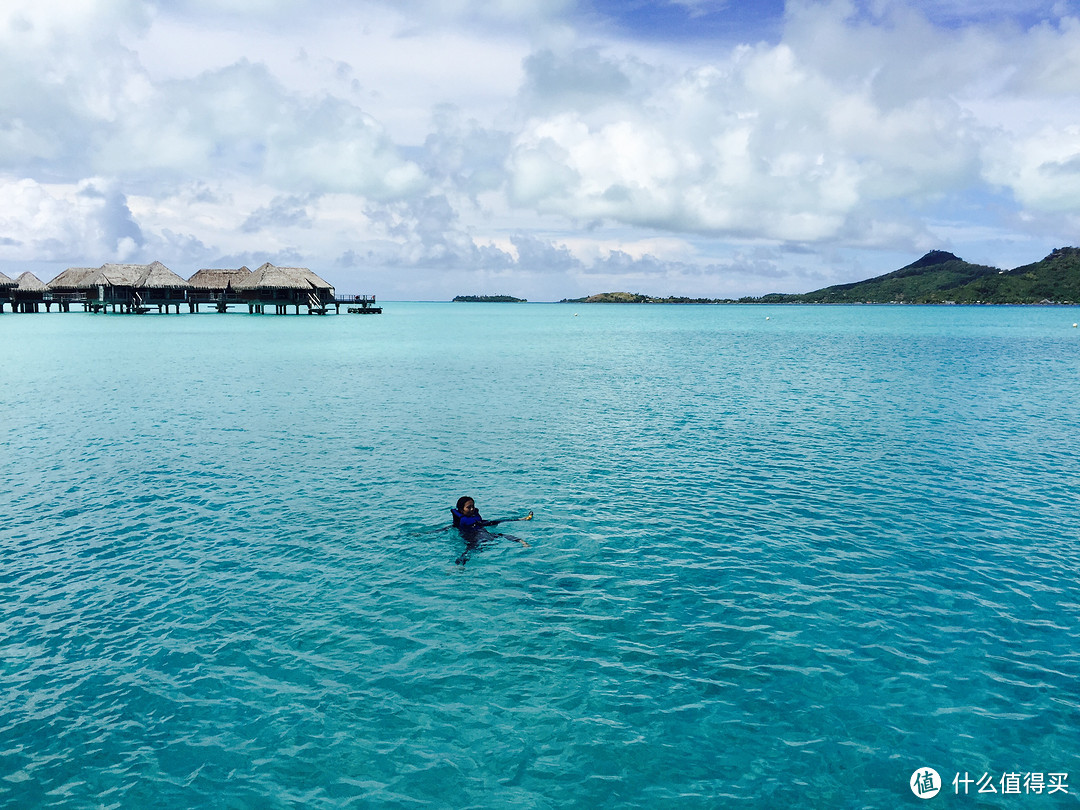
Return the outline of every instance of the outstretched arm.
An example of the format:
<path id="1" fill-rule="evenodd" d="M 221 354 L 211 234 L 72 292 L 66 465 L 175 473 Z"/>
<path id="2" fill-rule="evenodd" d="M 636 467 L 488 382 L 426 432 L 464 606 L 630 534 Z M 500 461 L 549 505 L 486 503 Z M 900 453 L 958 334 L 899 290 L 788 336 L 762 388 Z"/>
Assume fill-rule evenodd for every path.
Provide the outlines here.
<path id="1" fill-rule="evenodd" d="M 531 510 L 528 514 L 522 517 L 516 518 L 501 519 L 489 521 L 483 521 L 482 525 L 486 527 L 491 526 L 495 526 L 505 522 L 526 521 L 533 519 L 533 513 Z"/>

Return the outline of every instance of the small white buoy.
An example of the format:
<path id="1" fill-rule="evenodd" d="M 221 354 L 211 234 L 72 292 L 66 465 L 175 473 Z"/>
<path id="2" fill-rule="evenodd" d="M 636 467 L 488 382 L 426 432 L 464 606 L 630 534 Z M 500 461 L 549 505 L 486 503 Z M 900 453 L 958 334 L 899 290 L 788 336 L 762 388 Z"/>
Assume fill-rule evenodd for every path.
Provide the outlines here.
<path id="1" fill-rule="evenodd" d="M 574 317 L 578 317 L 578 313 L 574 313 Z"/>
<path id="2" fill-rule="evenodd" d="M 767 320 L 770 320 L 770 317 L 768 316 L 767 315 L 765 319 Z"/>

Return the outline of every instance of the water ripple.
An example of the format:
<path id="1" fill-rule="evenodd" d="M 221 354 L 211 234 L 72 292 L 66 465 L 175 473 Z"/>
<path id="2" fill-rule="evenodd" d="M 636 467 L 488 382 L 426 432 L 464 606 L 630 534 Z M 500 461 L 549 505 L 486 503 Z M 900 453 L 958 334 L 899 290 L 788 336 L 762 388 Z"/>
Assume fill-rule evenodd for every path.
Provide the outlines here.
<path id="1" fill-rule="evenodd" d="M 480 807 L 893 807 L 907 800 L 909 773 L 925 764 L 947 771 L 1066 770 L 1080 744 L 1080 701 L 1076 700 L 1080 615 L 1074 582 L 1080 555 L 1080 470 L 1071 451 L 1079 406 L 1054 380 L 1077 378 L 1077 352 L 1054 331 L 1052 311 L 786 308 L 765 326 L 757 308 L 599 310 L 570 321 L 561 307 L 520 309 L 512 324 L 455 307 L 408 305 L 364 327 L 350 320 L 26 318 L 11 370 L 24 386 L 0 388 L 7 505 L 0 508 L 0 805 L 16 807 Z M 464 542 L 445 527 L 446 507 L 460 491 L 476 495 L 488 516 L 533 507 L 537 521 L 504 525 L 530 548 L 494 536 L 456 566 Z M 148 357 L 201 360 L 192 380 L 150 377 Z M 109 384 L 91 385 L 78 369 L 104 352 L 115 359 Z"/>

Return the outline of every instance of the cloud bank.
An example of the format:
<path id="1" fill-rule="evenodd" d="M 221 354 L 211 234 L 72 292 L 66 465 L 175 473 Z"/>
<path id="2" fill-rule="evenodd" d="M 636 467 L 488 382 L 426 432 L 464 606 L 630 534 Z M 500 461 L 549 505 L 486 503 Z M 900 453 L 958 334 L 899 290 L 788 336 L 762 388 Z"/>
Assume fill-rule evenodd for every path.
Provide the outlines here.
<path id="1" fill-rule="evenodd" d="M 458 293 L 507 292 L 543 300 L 610 289 L 641 289 L 650 293 L 728 296 L 802 290 L 887 272 L 933 248 L 946 248 L 973 261 L 1012 267 L 1080 238 L 1080 18 L 1071 4 L 1016 3 L 972 11 L 967 4 L 791 2 L 755 20 L 727 15 L 723 3 L 656 3 L 658 19 L 681 20 L 664 31 L 599 4 L 436 2 L 302 4 L 288 0 L 247 3 L 15 0 L 0 15 L 0 262 L 15 271 L 31 265 L 49 276 L 71 265 L 159 259 L 183 274 L 225 261 L 301 261 L 345 289 L 398 298 L 446 298 Z"/>

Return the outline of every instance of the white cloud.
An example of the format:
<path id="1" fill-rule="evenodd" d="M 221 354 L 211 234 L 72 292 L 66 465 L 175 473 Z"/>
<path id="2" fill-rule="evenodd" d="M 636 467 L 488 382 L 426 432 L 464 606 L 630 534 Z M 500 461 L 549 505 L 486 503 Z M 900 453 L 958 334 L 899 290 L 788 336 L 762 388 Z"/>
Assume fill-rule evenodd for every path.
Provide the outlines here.
<path id="1" fill-rule="evenodd" d="M 861 90 L 845 91 L 803 65 L 787 45 L 740 49 L 727 64 L 702 68 L 681 75 L 656 72 L 657 81 L 639 107 L 618 109 L 611 117 L 573 109 L 530 119 L 517 135 L 510 162 L 514 199 L 520 204 L 582 220 L 598 219 L 670 230 L 734 235 L 755 233 L 764 238 L 797 241 L 825 240 L 840 234 L 847 217 L 870 199 L 934 192 L 954 178 L 971 179 L 973 159 L 955 103 L 916 104 L 883 113 Z"/>
<path id="2" fill-rule="evenodd" d="M 656 237 L 640 239 L 628 238 L 624 239 L 614 238 L 602 239 L 579 237 L 560 238 L 559 244 L 565 247 L 586 266 L 608 257 L 614 253 L 621 253 L 637 261 L 650 256 L 664 261 L 681 262 L 691 262 L 696 256 L 696 251 L 692 244 L 685 239 L 669 237 Z"/>
<path id="3" fill-rule="evenodd" d="M 399 143 L 421 144 L 429 131 L 433 110 L 450 103 L 468 116 L 489 122 L 492 114 L 503 108 L 521 82 L 523 60 L 528 54 L 528 37 L 519 30 L 501 30 L 495 35 L 484 29 L 466 28 L 445 20 L 445 15 L 424 16 L 419 4 L 339 3 L 312 12 L 311 4 L 283 3 L 277 14 L 229 15 L 217 25 L 207 25 L 207 18 L 193 15 L 186 7 L 163 9 L 144 36 L 132 44 L 149 74 L 157 80 L 188 79 L 244 61 L 264 66 L 287 93 L 303 96 L 330 95 L 359 107 L 372 116 Z"/>
<path id="4" fill-rule="evenodd" d="M 97 177 L 75 184 L 43 184 L 26 178 L 0 178 L 0 198 L 6 202 L 0 210 L 0 235 L 4 236 L 6 244 L 0 248 L 0 255 L 9 260 L 35 259 L 72 263 L 86 261 L 87 257 L 100 256 L 127 258 L 144 242 L 144 236 L 130 209 L 126 198 L 111 181 Z"/>
<path id="5" fill-rule="evenodd" d="M 791 1 L 781 41 L 702 49 L 614 40 L 575 26 L 579 4 L 469 0 L 303 4 L 296 0 L 144 2 L 137 0 L 10 0 L 0 14 L 0 164 L 7 205 L 0 217 L 0 257 L 95 263 L 123 255 L 198 262 L 262 252 L 350 269 L 386 267 L 445 282 L 454 273 L 520 274 L 532 284 L 591 283 L 601 274 L 688 283 L 704 290 L 725 282 L 751 287 L 755 272 L 775 288 L 779 266 L 801 267 L 791 284 L 858 270 L 836 252 L 876 249 L 884 256 L 942 246 L 934 240 L 996 232 L 1042 244 L 1075 226 L 1080 208 L 1080 21 L 1028 0 L 1019 18 L 951 5 Z M 747 258 L 746 250 L 787 247 L 803 250 L 797 266 L 787 253 Z"/>
<path id="6" fill-rule="evenodd" d="M 1025 138 L 996 143 L 987 150 L 987 176 L 989 180 L 1011 189 L 1024 206 L 1035 211 L 1080 215 L 1080 124 L 1059 129 L 1046 128 Z"/>
<path id="7" fill-rule="evenodd" d="M 397 0 L 393 5 L 415 20 L 418 26 L 429 25 L 433 23 L 484 23 L 496 25 L 530 26 L 559 20 L 562 14 L 576 5 L 575 0 Z"/>
<path id="8" fill-rule="evenodd" d="M 680 72 L 659 64 L 647 72 L 617 56 L 600 57 L 597 50 L 531 59 L 525 88 L 551 88 L 517 133 L 510 161 L 513 198 L 518 204 L 577 221 L 601 220 L 664 230 L 813 244 L 847 241 L 857 229 L 864 243 L 876 236 L 890 245 L 923 243 L 924 229 L 896 214 L 979 189 L 986 177 L 1014 188 L 1021 202 L 1057 209 L 1080 206 L 1073 181 L 1076 107 L 1056 112 L 1064 125 L 1022 137 L 1000 128 L 991 113 L 1016 101 L 1002 92 L 1029 96 L 1028 84 L 1075 100 L 1075 20 L 1026 32 L 976 26 L 952 31 L 937 29 L 912 9 L 893 3 L 881 17 L 869 18 L 850 3 L 792 4 L 784 43 L 741 47 L 713 63 Z M 629 74 L 635 78 L 629 94 L 613 89 Z M 575 87 L 598 88 L 584 105 Z M 620 104 L 627 96 L 641 98 L 636 105 Z M 526 105 L 541 94 L 523 94 Z"/>

